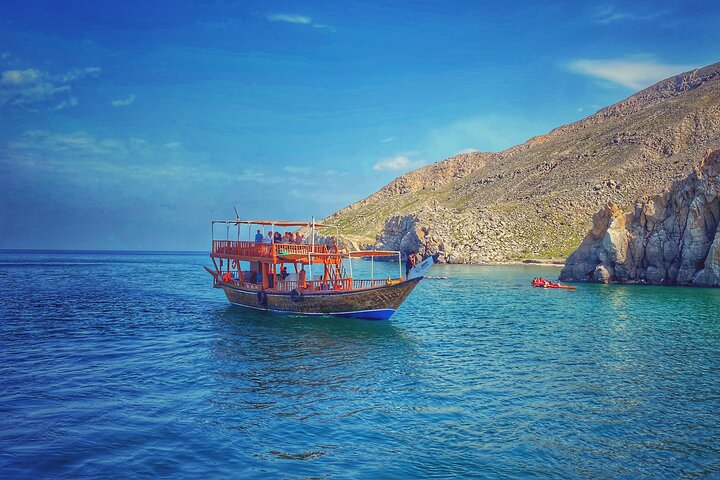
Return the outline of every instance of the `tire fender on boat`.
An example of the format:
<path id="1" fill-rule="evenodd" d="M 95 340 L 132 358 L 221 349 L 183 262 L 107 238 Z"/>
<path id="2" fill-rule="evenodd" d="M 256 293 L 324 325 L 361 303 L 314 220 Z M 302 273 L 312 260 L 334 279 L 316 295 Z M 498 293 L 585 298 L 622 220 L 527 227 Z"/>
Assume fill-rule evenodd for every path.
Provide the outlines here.
<path id="1" fill-rule="evenodd" d="M 293 289 L 290 293 L 290 299 L 292 302 L 296 302 L 296 303 L 302 300 L 303 296 L 301 292 L 297 289 Z"/>
<path id="2" fill-rule="evenodd" d="M 267 304 L 267 294 L 263 291 L 259 291 L 257 294 L 257 301 L 258 305 L 265 307 Z"/>

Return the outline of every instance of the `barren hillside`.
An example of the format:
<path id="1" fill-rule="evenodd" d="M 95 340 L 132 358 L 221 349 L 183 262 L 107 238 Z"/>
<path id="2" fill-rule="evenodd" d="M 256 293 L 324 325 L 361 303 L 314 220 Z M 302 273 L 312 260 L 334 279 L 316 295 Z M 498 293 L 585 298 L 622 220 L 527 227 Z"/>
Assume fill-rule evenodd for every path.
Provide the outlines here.
<path id="1" fill-rule="evenodd" d="M 472 153 L 455 156 L 401 176 L 372 195 L 333 214 L 326 221 L 341 225 L 343 231 L 354 239 L 386 248 L 416 249 L 421 245 L 444 252 L 443 259 L 454 264 L 532 258 L 564 258 L 575 248 L 591 225 L 591 214 L 610 201 L 627 208 L 636 198 L 656 194 L 668 188 L 673 180 L 688 175 L 707 149 L 720 147 L 720 62 L 712 65 L 664 80 L 584 119 L 561 127 L 504 151 L 496 153 Z"/>

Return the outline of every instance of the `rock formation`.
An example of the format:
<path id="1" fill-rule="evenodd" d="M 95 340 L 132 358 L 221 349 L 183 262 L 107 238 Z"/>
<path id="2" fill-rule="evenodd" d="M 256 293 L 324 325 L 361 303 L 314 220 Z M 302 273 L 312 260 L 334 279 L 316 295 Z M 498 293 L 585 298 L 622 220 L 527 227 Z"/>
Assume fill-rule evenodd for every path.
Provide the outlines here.
<path id="1" fill-rule="evenodd" d="M 351 236 L 357 243 L 382 248 L 398 248 L 422 241 L 444 250 L 440 261 L 463 263 L 541 258 L 564 258 L 576 248 L 589 228 L 591 215 L 602 205 L 612 202 L 627 208 L 638 198 L 666 190 L 674 180 L 688 176 L 708 148 L 720 148 L 720 63 L 667 79 L 589 117 L 533 138 L 522 144 L 498 153 L 465 153 L 405 174 L 372 195 L 339 211 L 324 220 L 328 223 L 340 225 L 344 235 Z"/>
<path id="2" fill-rule="evenodd" d="M 561 273 L 560 279 L 606 283 L 613 282 L 634 282 L 670 285 L 720 286 L 720 236 L 717 231 L 720 220 L 720 149 L 708 152 L 692 174 L 682 181 L 676 181 L 668 191 L 644 202 L 637 202 L 632 210 L 625 212 L 614 204 L 608 205 L 593 216 L 593 226 L 578 249 L 570 255 Z"/>

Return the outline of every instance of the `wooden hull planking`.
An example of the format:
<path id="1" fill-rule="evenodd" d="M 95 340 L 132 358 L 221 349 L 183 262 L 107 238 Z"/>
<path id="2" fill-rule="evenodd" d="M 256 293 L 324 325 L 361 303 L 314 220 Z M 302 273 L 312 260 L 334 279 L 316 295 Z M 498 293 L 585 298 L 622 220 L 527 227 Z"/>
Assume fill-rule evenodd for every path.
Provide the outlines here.
<path id="1" fill-rule="evenodd" d="M 304 292 L 301 298 L 295 302 L 291 300 L 290 292 L 279 292 L 265 291 L 264 302 L 262 304 L 258 290 L 248 290 L 225 283 L 220 283 L 230 303 L 235 305 L 277 313 L 311 315 L 320 315 L 362 318 L 380 320 L 388 319 L 397 310 L 401 304 L 418 284 L 422 277 L 404 281 L 397 284 L 358 290 L 340 291 Z"/>

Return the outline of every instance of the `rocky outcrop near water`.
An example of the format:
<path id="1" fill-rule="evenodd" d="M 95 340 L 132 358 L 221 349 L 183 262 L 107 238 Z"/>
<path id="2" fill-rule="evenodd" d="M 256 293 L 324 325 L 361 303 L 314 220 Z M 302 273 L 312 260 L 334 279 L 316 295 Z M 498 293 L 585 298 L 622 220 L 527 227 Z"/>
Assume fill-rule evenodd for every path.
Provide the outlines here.
<path id="1" fill-rule="evenodd" d="M 495 153 L 476 152 L 461 154 L 400 176 L 377 192 L 325 218 L 326 223 L 340 225 L 342 233 L 353 238 L 356 243 L 375 248 L 438 248 L 442 252 L 441 261 L 452 263 L 475 263 L 530 259 L 566 258 L 580 243 L 590 227 L 592 215 L 602 205 L 613 203 L 628 209 L 639 198 L 654 195 L 666 190 L 676 181 L 692 173 L 707 149 L 720 149 L 720 62 L 664 80 L 586 118 L 533 138 L 520 145 Z"/>
<path id="2" fill-rule="evenodd" d="M 471 212 L 454 212 L 439 205 L 435 205 L 421 209 L 416 214 L 394 216 L 387 220 L 381 234 L 377 237 L 376 244 L 380 249 L 398 250 L 404 253 L 419 252 L 426 256 L 436 252 L 440 253 L 439 261 L 445 263 L 487 263 L 503 261 L 520 247 L 511 228 L 499 216 L 490 214 L 480 219 Z M 498 235 L 489 240 L 486 233 L 495 231 Z"/>
<path id="3" fill-rule="evenodd" d="M 578 249 L 569 256 L 560 276 L 560 280 L 598 282 L 641 283 L 668 285 L 720 286 L 720 236 L 717 231 L 720 220 L 720 149 L 707 152 L 692 174 L 680 181 L 675 182 L 668 191 L 649 200 L 637 202 L 632 210 L 624 211 L 615 204 L 609 204 L 593 216 L 593 226 Z"/>

